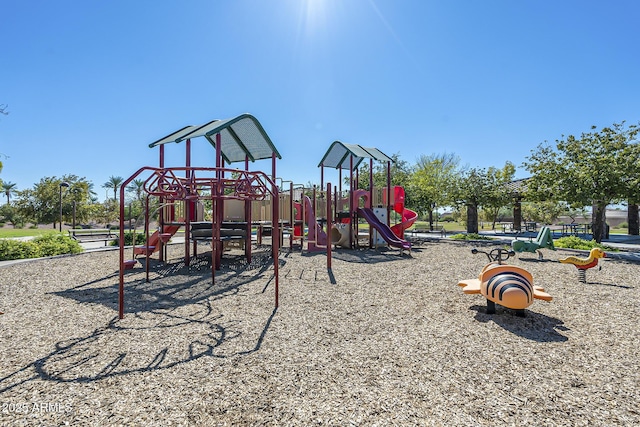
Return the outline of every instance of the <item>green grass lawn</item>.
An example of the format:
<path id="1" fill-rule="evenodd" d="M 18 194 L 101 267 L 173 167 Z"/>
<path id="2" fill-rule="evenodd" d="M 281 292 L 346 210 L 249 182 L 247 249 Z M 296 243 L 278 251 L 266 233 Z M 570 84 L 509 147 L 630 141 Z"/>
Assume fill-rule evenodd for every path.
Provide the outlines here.
<path id="1" fill-rule="evenodd" d="M 25 228 L 21 229 L 17 228 L 2 228 L 0 231 L 0 238 L 11 238 L 33 236 L 39 236 L 55 230 L 49 229 L 39 229 Z"/>

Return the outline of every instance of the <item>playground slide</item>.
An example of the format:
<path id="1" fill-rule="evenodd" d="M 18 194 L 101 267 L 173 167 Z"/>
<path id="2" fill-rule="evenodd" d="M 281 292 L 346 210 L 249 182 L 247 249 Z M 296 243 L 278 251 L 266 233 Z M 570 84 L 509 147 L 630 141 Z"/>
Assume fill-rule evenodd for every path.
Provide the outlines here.
<path id="1" fill-rule="evenodd" d="M 411 243 L 405 240 L 398 238 L 388 225 L 380 221 L 376 216 L 372 209 L 368 208 L 359 208 L 357 213 L 361 216 L 380 233 L 381 237 L 391 246 L 403 249 L 411 249 Z"/>
<path id="2" fill-rule="evenodd" d="M 418 215 L 415 211 L 405 208 L 405 189 L 401 186 L 394 186 L 394 211 L 401 215 L 401 222 L 391 227 L 392 230 L 399 239 L 404 239 L 404 231 L 412 226 L 417 219 Z"/>
<path id="3" fill-rule="evenodd" d="M 154 253 L 160 249 L 159 241 L 160 239 L 160 233 L 157 229 L 150 237 L 149 235 L 148 247 L 153 247 L 152 253 Z M 169 225 L 164 227 L 165 234 L 169 234 L 172 236 L 177 232 L 181 225 Z M 144 254 L 145 252 L 144 247 L 136 247 L 133 251 L 137 254 Z M 181 218 L 176 222 L 181 222 L 185 219 Z"/>
<path id="4" fill-rule="evenodd" d="M 399 223 L 391 227 L 391 229 L 398 238 L 402 239 L 404 235 L 404 231 L 409 228 L 414 224 L 418 217 L 417 212 L 411 210 L 406 208 L 402 208 L 401 212 L 397 210 L 395 211 L 402 215 L 402 221 Z"/>
<path id="5" fill-rule="evenodd" d="M 308 226 L 308 251 L 325 251 L 327 243 L 327 236 L 318 222 L 317 222 L 313 206 L 311 200 L 308 196 L 304 196 L 306 219 Z M 316 246 L 321 244 L 321 247 Z"/>

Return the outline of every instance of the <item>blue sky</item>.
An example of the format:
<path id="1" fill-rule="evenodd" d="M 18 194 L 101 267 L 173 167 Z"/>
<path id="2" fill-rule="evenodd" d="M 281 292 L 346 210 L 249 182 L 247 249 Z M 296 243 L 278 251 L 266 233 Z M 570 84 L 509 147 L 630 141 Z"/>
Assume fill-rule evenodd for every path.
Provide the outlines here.
<path id="1" fill-rule="evenodd" d="M 519 166 L 538 144 L 619 122 L 638 123 L 640 116 L 639 1 L 541 0 L 459 0 L 200 0 L 162 1 L 0 0 L 0 104 L 8 104 L 9 115 L 0 117 L 0 151 L 4 165 L 0 179 L 16 183 L 19 189 L 30 188 L 43 177 L 73 174 L 92 180 L 102 199 L 107 192 L 100 187 L 113 175 L 127 178 L 142 166 L 157 166 L 159 152 L 148 144 L 182 127 L 249 113 L 259 120 L 283 157 L 277 167 L 278 176 L 301 184 L 320 181 L 319 161 L 334 140 L 374 147 L 414 164 L 420 155 L 454 153 L 469 167 L 503 166 L 507 160 Z M 210 166 L 213 152 L 204 139 L 194 140 L 193 166 Z M 183 164 L 184 144 L 167 148 L 168 164 Z M 270 163 L 256 162 L 250 168 L 270 171 Z M 326 179 L 336 181 L 337 173 L 327 172 Z M 526 171 L 518 169 L 517 177 L 526 177 Z"/>

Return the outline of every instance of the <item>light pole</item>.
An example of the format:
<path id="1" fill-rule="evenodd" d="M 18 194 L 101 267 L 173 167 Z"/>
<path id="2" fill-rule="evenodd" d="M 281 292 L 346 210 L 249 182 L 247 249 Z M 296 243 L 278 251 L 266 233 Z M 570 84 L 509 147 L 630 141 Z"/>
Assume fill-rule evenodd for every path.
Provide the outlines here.
<path id="1" fill-rule="evenodd" d="M 69 184 L 68 183 L 63 181 L 64 182 L 61 182 L 59 187 L 60 191 L 59 192 L 60 212 L 60 216 L 59 221 L 60 219 L 59 226 L 59 230 L 61 233 L 62 229 L 63 210 L 62 207 L 62 188 L 64 187 L 68 188 Z"/>

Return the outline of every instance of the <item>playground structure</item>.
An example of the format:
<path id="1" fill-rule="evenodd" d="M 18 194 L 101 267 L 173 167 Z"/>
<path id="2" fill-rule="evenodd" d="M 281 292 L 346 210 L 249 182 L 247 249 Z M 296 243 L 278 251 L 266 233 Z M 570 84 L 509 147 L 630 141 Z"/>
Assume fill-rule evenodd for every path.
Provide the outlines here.
<path id="1" fill-rule="evenodd" d="M 529 252 L 538 254 L 538 259 L 543 259 L 543 253 L 539 250 L 545 248 L 555 250 L 550 228 L 547 226 L 543 226 L 538 233 L 534 241 L 529 241 L 515 239 L 511 243 L 512 250 L 516 252 Z"/>
<path id="2" fill-rule="evenodd" d="M 146 258 L 145 267 L 146 282 L 150 281 L 149 260 L 156 253 L 160 263 L 166 260 L 166 245 L 179 229 L 184 229 L 184 265 L 189 266 L 192 255 L 197 256 L 197 241 L 211 241 L 211 276 L 215 283 L 215 271 L 220 268 L 225 245 L 234 241 L 242 244 L 247 263 L 251 262 L 252 233 L 256 229 L 256 243 L 261 246 L 263 236 L 270 235 L 274 274 L 275 308 L 279 303 L 278 255 L 287 235 L 291 249 L 296 244 L 310 252 L 326 252 L 327 266 L 330 273 L 332 246 L 351 248 L 366 246 L 388 245 L 402 250 L 411 250 L 411 245 L 404 237 L 404 232 L 417 220 L 417 214 L 405 207 L 405 193 L 403 187 L 391 186 L 390 165 L 393 160 L 376 148 L 364 148 L 358 145 L 334 142 L 320 163 L 321 171 L 321 187 L 309 189 L 290 182 L 287 190 L 284 180 L 277 185 L 276 162 L 281 156 L 258 121 L 251 115 L 245 114 L 228 120 L 214 120 L 200 126 L 187 126 L 152 143 L 148 147 L 159 149 L 159 165 L 142 167 L 123 182 L 120 188 L 119 277 L 119 317 L 124 318 L 124 275 L 126 270 L 134 268 L 139 257 Z M 130 258 L 125 257 L 125 199 L 124 192 L 129 183 L 138 179 L 144 180 L 144 245 L 132 244 Z M 191 166 L 192 139 L 202 137 L 215 148 L 215 167 Z M 182 142 L 186 144 L 184 166 L 167 166 L 165 160 L 165 145 Z M 373 160 L 387 163 L 387 185 L 381 188 L 373 187 Z M 358 167 L 366 157 L 370 160 L 369 187 L 365 189 L 358 189 Z M 249 163 L 270 158 L 272 169 L 271 174 L 249 170 Z M 331 183 L 324 183 L 324 167 L 336 168 L 339 172 L 339 186 L 332 188 Z M 349 190 L 342 191 L 342 170 L 349 169 Z M 150 222 L 156 213 L 158 217 L 157 229 L 151 233 Z M 245 169 L 235 169 L 225 166 L 242 161 Z M 390 221 L 392 211 L 401 218 L 392 226 Z M 361 233 L 360 222 L 370 225 L 367 233 Z"/>
<path id="3" fill-rule="evenodd" d="M 228 120 L 214 120 L 200 126 L 187 126 L 150 144 L 150 148 L 159 147 L 159 167 L 142 167 L 123 182 L 120 189 L 119 280 L 119 317 L 124 318 L 124 271 L 135 266 L 137 256 L 149 257 L 157 252 L 160 262 L 164 260 L 164 247 L 179 228 L 183 227 L 185 232 L 184 259 L 185 265 L 189 266 L 191 255 L 191 243 L 195 254 L 197 249 L 196 242 L 199 238 L 211 241 L 212 252 L 211 273 L 214 282 L 215 272 L 220 266 L 224 242 L 234 237 L 242 237 L 246 240 L 250 239 L 251 233 L 253 204 L 267 201 L 273 218 L 279 218 L 279 190 L 275 183 L 276 161 L 281 156 L 260 124 L 253 116 L 245 114 Z M 132 247 L 132 259 L 125 259 L 125 188 L 135 179 L 144 179 L 145 203 L 145 245 Z M 215 167 L 195 167 L 191 165 L 191 140 L 203 136 L 215 149 Z M 165 144 L 185 142 L 185 167 L 165 167 Z M 225 221 L 225 202 L 235 200 L 243 206 L 244 216 L 237 221 Z M 279 288 L 278 267 L 279 239 L 273 238 L 271 242 L 273 258 L 275 297 L 275 306 L 278 306 Z M 150 236 L 150 197 L 157 197 L 160 208 L 158 214 L 158 229 Z M 271 159 L 272 167 L 271 175 L 258 171 L 249 171 L 249 161 Z M 211 206 L 211 222 L 203 222 L 202 201 L 208 201 Z M 230 169 L 223 165 L 244 161 L 244 169 Z M 280 221 L 271 221 L 272 234 L 278 237 Z M 245 242 L 247 261 L 251 259 L 250 242 Z M 146 280 L 149 281 L 149 262 L 145 262 Z"/>
<path id="4" fill-rule="evenodd" d="M 462 280 L 457 284 L 462 287 L 465 294 L 481 294 L 487 299 L 487 314 L 495 314 L 495 307 L 496 303 L 516 311 L 516 316 L 525 317 L 525 309 L 531 305 L 536 298 L 551 302 L 552 298 L 542 287 L 533 285 L 533 276 L 526 270 L 517 266 L 501 264 L 516 253 L 508 251 L 499 248 L 487 253 L 473 248 L 472 253 L 484 253 L 489 258 L 489 263 L 484 266 L 477 279 Z"/>
<path id="5" fill-rule="evenodd" d="M 297 209 L 296 220 L 305 222 L 309 228 L 308 248 L 310 252 L 321 250 L 330 245 L 348 248 L 361 246 L 360 219 L 369 224 L 369 232 L 363 235 L 368 241 L 367 246 L 372 247 L 384 244 L 404 250 L 411 250 L 411 245 L 404 237 L 405 230 L 413 225 L 417 217 L 417 213 L 405 207 L 405 189 L 399 186 L 392 187 L 390 170 L 392 159 L 378 149 L 334 141 L 320 162 L 320 188 L 324 190 L 324 168 L 334 168 L 338 170 L 338 186 L 333 188 L 333 196 L 331 197 L 331 185 L 318 198 L 314 188 L 312 198 L 304 195 L 295 207 Z M 374 188 L 373 177 L 373 160 L 385 163 L 387 171 L 387 185 L 381 188 Z M 358 189 L 358 167 L 365 159 L 369 159 L 369 185 L 367 189 Z M 343 192 L 342 185 L 343 180 L 342 173 L 345 169 L 349 171 L 349 188 Z M 294 228 L 293 240 L 303 240 L 302 228 Z M 392 226 L 390 220 L 392 211 L 397 213 L 401 219 L 398 223 Z M 316 217 L 315 212 L 324 212 L 326 207 L 326 217 Z"/>

